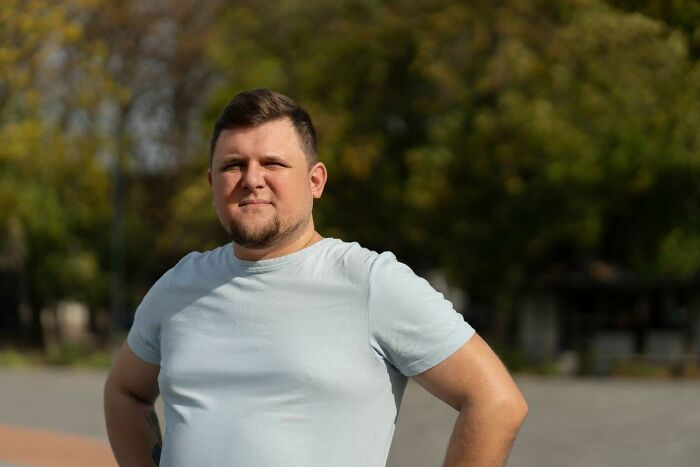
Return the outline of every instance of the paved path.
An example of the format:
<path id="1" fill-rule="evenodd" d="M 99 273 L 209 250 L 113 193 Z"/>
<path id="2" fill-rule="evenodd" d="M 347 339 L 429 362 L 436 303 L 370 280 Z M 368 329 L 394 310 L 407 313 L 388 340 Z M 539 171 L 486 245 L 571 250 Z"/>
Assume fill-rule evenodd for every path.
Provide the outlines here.
<path id="1" fill-rule="evenodd" d="M 85 437 L 42 430 L 5 426 L 0 424 L 0 466 L 7 465 L 39 465 L 43 467 L 73 467 L 116 466 L 116 462 L 109 447 L 102 441 Z"/>
<path id="2" fill-rule="evenodd" d="M 508 462 L 508 467 L 700 467 L 700 381 L 663 381 L 588 379 L 548 379 L 528 377 L 518 377 L 517 382 L 529 403 L 529 415 L 521 430 Z M 439 466 L 456 416 L 456 411 L 436 400 L 415 384 L 409 384 L 405 396 L 388 465 L 392 467 Z"/>
<path id="3" fill-rule="evenodd" d="M 700 381 L 584 380 L 550 379 L 519 377 L 517 381 L 529 401 L 530 413 L 513 450 L 509 463 L 509 467 L 629 467 L 650 467 L 655 466 L 691 467 L 700 465 L 700 445 L 697 441 L 700 424 Z M 59 447 L 82 441 L 106 448 L 106 434 L 103 422 L 101 403 L 104 372 L 42 369 L 12 370 L 0 369 L 0 425 L 41 429 L 40 435 L 45 435 L 45 430 L 80 435 L 60 439 Z M 412 382 L 407 388 L 388 463 L 388 467 L 424 467 L 439 466 L 457 413 Z M 57 464 L 10 461 L 9 449 L 0 442 L 0 466 L 9 465 L 74 466 L 78 463 Z M 96 467 L 113 465 L 110 460 L 98 461 L 89 464 Z M 47 440 L 42 446 L 44 451 L 52 449 Z M 0 430 L 0 440 L 7 439 Z"/>
<path id="4" fill-rule="evenodd" d="M 0 467 L 12 466 L 71 467 L 112 467 L 117 465 L 106 441 L 106 431 L 102 418 L 102 385 L 107 374 L 103 371 L 81 371 L 45 368 L 33 368 L 18 370 L 0 369 L 0 462 Z"/>

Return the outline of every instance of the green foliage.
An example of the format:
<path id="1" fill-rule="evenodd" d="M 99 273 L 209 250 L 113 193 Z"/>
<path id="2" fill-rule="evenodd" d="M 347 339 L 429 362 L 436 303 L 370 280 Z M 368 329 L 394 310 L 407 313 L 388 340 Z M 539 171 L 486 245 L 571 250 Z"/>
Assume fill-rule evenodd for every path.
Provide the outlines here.
<path id="1" fill-rule="evenodd" d="M 210 52 L 227 80 L 214 99 L 216 108 L 242 88 L 270 86 L 293 95 L 315 115 L 321 136 L 321 156 L 330 169 L 330 182 L 318 213 L 323 229 L 376 247 L 393 249 L 404 259 L 419 266 L 436 261 L 449 270 L 452 280 L 464 285 L 474 297 L 510 307 L 510 298 L 531 276 L 555 261 L 574 266 L 591 258 L 615 262 L 653 276 L 670 271 L 698 272 L 694 261 L 671 267 L 674 243 L 666 238 L 677 228 L 699 218 L 697 181 L 700 169 L 698 65 L 688 53 L 688 37 L 683 33 L 643 15 L 626 13 L 592 0 L 561 2 L 513 0 L 499 3 L 413 0 L 409 2 L 242 2 L 229 10 Z M 698 246 L 688 241 L 676 250 Z"/>
<path id="2" fill-rule="evenodd" d="M 109 353 L 84 344 L 63 344 L 48 346 L 45 353 L 40 354 L 35 352 L 19 351 L 11 348 L 0 350 L 0 368 L 24 368 L 36 366 L 63 366 L 91 368 L 110 368 L 113 359 Z"/>
<path id="3" fill-rule="evenodd" d="M 511 282 L 513 288 L 527 275 L 553 260 L 571 264 L 593 256 L 643 270 L 656 259 L 656 247 L 664 230 L 698 212 L 675 213 L 673 207 L 662 208 L 675 184 L 682 183 L 686 191 L 677 195 L 685 199 L 694 190 L 689 181 L 677 180 L 677 176 L 698 174 L 698 140 L 693 127 L 698 88 L 681 38 L 654 22 L 640 16 L 620 14 L 593 2 L 578 2 L 563 23 L 556 11 L 548 18 L 547 11 L 534 4 L 529 12 L 520 10 L 516 20 L 503 11 L 503 24 L 527 22 L 537 15 L 546 34 L 541 35 L 525 28 L 506 28 L 497 40 L 502 44 L 488 61 L 482 82 L 484 95 L 468 123 L 465 142 L 462 127 L 446 141 L 465 156 L 455 158 L 449 185 L 456 187 L 439 205 L 438 211 L 463 202 L 463 209 L 453 217 L 463 222 L 445 224 L 453 244 L 469 245 L 478 252 L 443 253 L 453 270 L 480 289 L 479 283 Z M 530 63 L 515 73 L 490 72 L 504 68 L 506 63 Z M 481 265 L 471 272 L 463 264 Z"/>
<path id="4" fill-rule="evenodd" d="M 70 49 L 83 47 L 80 24 L 72 17 L 71 11 L 88 3 L 77 1 L 60 3 L 33 0 L 28 2 L 4 2 L 0 10 L 0 121 L 0 140 L 0 210 L 3 214 L 0 230 L 5 241 L 0 248 L 7 253 L 20 255 L 29 285 L 29 297 L 22 297 L 34 301 L 56 300 L 71 296 L 93 302 L 105 298 L 94 292 L 100 290 L 104 278 L 94 251 L 108 213 L 108 186 L 105 175 L 94 156 L 96 140 L 94 135 L 72 132 L 60 118 L 58 110 L 72 100 L 71 84 L 83 89 L 79 99 L 88 99 L 91 90 L 99 90 L 100 76 L 85 76 L 92 69 L 62 62 L 62 58 Z M 8 244 L 8 232 L 12 225 L 15 233 L 14 245 Z M 72 69 L 71 77 L 65 74 L 68 67 Z"/>
<path id="5" fill-rule="evenodd" d="M 42 305 L 71 297 L 95 306 L 105 306 L 109 300 L 108 286 L 111 273 L 122 261 L 110 259 L 110 243 L 119 243 L 111 233 L 127 231 L 128 274 L 136 296 L 133 301 L 140 300 L 142 292 L 187 245 L 163 239 L 163 219 L 170 221 L 170 200 L 191 179 L 191 172 L 173 177 L 176 167 L 190 156 L 202 139 L 193 130 L 199 126 L 197 110 L 210 75 L 199 46 L 207 41 L 206 30 L 216 14 L 216 2 L 210 2 L 205 10 L 190 0 L 170 0 L 149 6 L 136 1 L 115 3 L 98 0 L 73 0 L 66 2 L 30 1 L 4 2 L 0 8 L 0 161 L 0 253 L 20 258 L 20 269 L 27 286 L 21 299 L 31 305 L 35 314 Z M 122 209 L 114 200 L 116 165 L 125 187 L 120 198 L 128 203 L 126 229 L 112 221 Z M 180 240 L 199 236 L 180 231 Z M 161 156 L 155 163 L 152 153 L 158 151 Z M 161 172 L 157 177 L 152 175 L 154 165 Z M 158 178 L 157 186 L 147 185 Z"/>
<path id="6" fill-rule="evenodd" d="M 467 289 L 473 301 L 496 304 L 499 317 L 511 308 L 518 291 L 534 276 L 556 262 L 573 268 L 591 259 L 614 262 L 645 275 L 694 277 L 700 269 L 700 46 L 698 2 L 570 0 L 503 1 L 409 0 L 395 1 L 247 0 L 232 3 L 183 0 L 140 2 L 12 0 L 0 7 L 0 252 L 21 251 L 33 301 L 48 302 L 72 296 L 97 305 L 106 305 L 112 211 L 113 169 L 117 168 L 125 184 L 126 274 L 131 305 L 138 301 L 150 284 L 188 249 L 207 249 L 225 240 L 211 207 L 206 180 L 206 139 L 216 114 L 235 93 L 247 88 L 270 87 L 291 95 L 312 113 L 320 134 L 320 156 L 329 168 L 330 181 L 314 217 L 323 233 L 356 240 L 374 249 L 389 249 L 417 268 L 440 266 L 448 271 L 452 281 Z"/>
<path id="7" fill-rule="evenodd" d="M 662 239 L 659 250 L 658 265 L 660 271 L 671 276 L 680 277 L 689 277 L 697 273 L 700 269 L 700 232 L 684 230 L 681 226 L 674 229 Z"/>
<path id="8" fill-rule="evenodd" d="M 615 362 L 610 372 L 611 375 L 619 377 L 636 377 L 645 378 L 666 379 L 672 376 L 672 367 L 667 363 L 651 362 L 640 360 L 641 361 L 632 360 L 630 361 L 625 361 Z"/>
<path id="9" fill-rule="evenodd" d="M 107 352 L 97 350 L 88 345 L 72 344 L 64 344 L 56 346 L 50 346 L 47 350 L 43 364 L 54 366 L 88 367 L 95 368 L 109 368 L 112 362 L 111 357 Z"/>
<path id="10" fill-rule="evenodd" d="M 25 367 L 31 364 L 30 359 L 24 354 L 12 349 L 6 349 L 1 351 L 0 352 L 0 368 L 20 368 Z"/>
<path id="11" fill-rule="evenodd" d="M 649 17 L 662 21 L 671 27 L 686 35 L 688 41 L 691 46 L 695 59 L 700 58 L 700 1 L 696 0 L 606 0 L 606 2 L 617 7 L 627 11 L 637 12 Z"/>

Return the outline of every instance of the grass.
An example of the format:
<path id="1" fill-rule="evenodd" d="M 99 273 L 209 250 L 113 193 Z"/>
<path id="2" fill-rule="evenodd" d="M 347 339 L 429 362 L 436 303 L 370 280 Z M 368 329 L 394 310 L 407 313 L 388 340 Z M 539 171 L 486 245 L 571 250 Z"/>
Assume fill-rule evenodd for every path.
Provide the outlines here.
<path id="1" fill-rule="evenodd" d="M 85 368 L 98 368 L 105 369 L 111 367 L 111 354 L 103 350 L 97 349 L 92 346 L 81 344 L 64 344 L 60 345 L 51 345 L 44 352 L 38 351 L 31 351 L 21 352 L 13 348 L 7 348 L 0 351 L 0 368 L 20 368 L 36 366 L 74 367 Z"/>
<path id="2" fill-rule="evenodd" d="M 0 351 L 0 367 L 11 368 L 19 368 L 29 366 L 33 363 L 31 358 L 27 354 L 19 352 L 13 349 L 9 349 Z"/>
<path id="3" fill-rule="evenodd" d="M 593 376 L 653 379 L 667 379 L 671 378 L 692 379 L 700 379 L 700 360 L 689 361 L 684 364 L 651 360 L 642 358 L 631 358 L 611 360 L 606 364 L 598 363 L 591 353 L 584 353 L 580 357 L 575 374 L 581 376 Z M 497 353 L 509 370 L 515 373 L 545 376 L 565 376 L 571 374 L 565 371 L 559 362 L 531 359 L 519 349 L 509 348 L 498 348 Z"/>

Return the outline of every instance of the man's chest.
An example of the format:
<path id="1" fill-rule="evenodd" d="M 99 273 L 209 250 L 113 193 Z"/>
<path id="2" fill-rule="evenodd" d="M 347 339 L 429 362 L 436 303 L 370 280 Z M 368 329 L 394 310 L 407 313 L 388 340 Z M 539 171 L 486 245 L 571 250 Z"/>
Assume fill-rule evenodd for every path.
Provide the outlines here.
<path id="1" fill-rule="evenodd" d="M 203 404 L 225 394 L 239 393 L 243 397 L 267 398 L 281 394 L 297 394 L 298 402 L 322 398 L 326 400 L 364 398 L 371 392 L 386 387 L 389 381 L 385 366 L 371 350 L 368 340 L 366 307 L 361 297 L 343 296 L 338 298 L 322 297 L 287 297 L 273 294 L 263 301 L 257 299 L 233 300 L 224 295 L 194 303 L 168 318 L 161 326 L 161 375 L 159 380 L 163 396 L 187 393 L 203 397 Z"/>

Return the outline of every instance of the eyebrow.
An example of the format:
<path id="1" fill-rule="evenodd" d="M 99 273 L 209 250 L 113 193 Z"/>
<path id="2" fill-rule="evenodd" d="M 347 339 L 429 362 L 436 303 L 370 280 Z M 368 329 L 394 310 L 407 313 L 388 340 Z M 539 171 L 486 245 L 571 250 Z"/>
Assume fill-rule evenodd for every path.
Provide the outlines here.
<path id="1" fill-rule="evenodd" d="M 232 162 L 242 162 L 247 161 L 248 158 L 241 156 L 236 153 L 230 153 L 222 156 L 220 161 L 220 165 Z M 273 154 L 261 156 L 260 159 L 261 162 L 275 162 L 280 163 L 286 165 L 292 165 L 289 161 L 283 157 Z"/>
<path id="2" fill-rule="evenodd" d="M 262 161 L 267 162 L 277 162 L 282 164 L 289 165 L 290 164 L 288 160 L 283 157 L 277 155 L 271 154 L 272 155 L 268 155 L 261 157 Z"/>

